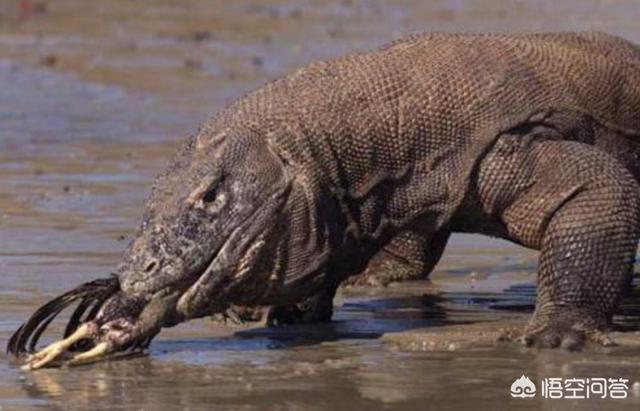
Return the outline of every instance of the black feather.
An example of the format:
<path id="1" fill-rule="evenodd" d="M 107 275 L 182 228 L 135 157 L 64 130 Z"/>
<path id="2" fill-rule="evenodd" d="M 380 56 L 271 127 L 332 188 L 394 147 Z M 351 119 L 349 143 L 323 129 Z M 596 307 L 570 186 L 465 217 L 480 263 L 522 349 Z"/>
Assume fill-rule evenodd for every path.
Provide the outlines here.
<path id="1" fill-rule="evenodd" d="M 64 338 L 66 338 L 76 331 L 82 321 L 82 317 L 89 307 L 94 303 L 93 299 L 85 297 L 76 308 L 70 318 L 65 329 Z"/>
<path id="2" fill-rule="evenodd" d="M 65 331 L 65 336 L 67 336 L 78 328 L 83 314 L 88 310 L 88 314 L 83 321 L 95 318 L 99 309 L 109 297 L 119 290 L 119 283 L 117 277 L 113 276 L 109 278 L 95 280 L 81 285 L 49 301 L 38 309 L 34 313 L 11 337 L 7 346 L 7 353 L 17 356 L 34 350 L 39 338 L 53 320 L 66 308 L 79 301 L 81 302 L 71 317 Z"/>

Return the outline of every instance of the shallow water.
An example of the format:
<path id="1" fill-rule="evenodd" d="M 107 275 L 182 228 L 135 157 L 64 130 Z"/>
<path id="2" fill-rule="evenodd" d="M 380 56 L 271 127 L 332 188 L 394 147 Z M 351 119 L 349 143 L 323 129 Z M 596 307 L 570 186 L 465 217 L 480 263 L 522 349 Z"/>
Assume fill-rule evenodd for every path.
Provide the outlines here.
<path id="1" fill-rule="evenodd" d="M 223 104 L 263 82 L 308 61 L 374 46 L 407 32 L 419 30 L 546 30 L 599 29 L 640 41 L 639 4 L 632 1 L 410 1 L 287 1 L 207 2 L 203 0 L 144 2 L 121 0 L 97 3 L 63 0 L 20 10 L 16 1 L 0 0 L 0 275 L 0 347 L 27 316 L 45 300 L 80 283 L 110 273 L 136 227 L 154 175 L 161 170 L 180 139 Z M 429 283 L 405 284 L 382 289 L 360 288 L 342 292 L 333 324 L 277 330 L 221 326 L 202 319 L 165 331 L 153 342 L 148 356 L 70 369 L 50 369 L 24 374 L 6 356 L 0 355 L 0 409 L 261 409 L 283 410 L 348 409 L 400 409 L 523 408 L 637 409 L 640 404 L 640 333 L 631 331 L 617 334 L 621 347 L 574 353 L 528 350 L 511 343 L 493 343 L 503 326 L 523 323 L 532 305 L 536 253 L 506 243 L 477 236 L 456 236 Z M 622 377 L 629 379 L 629 398 L 624 400 L 512 399 L 508 393 L 512 382 L 524 373 L 538 384 L 542 378 Z M 639 329 L 638 297 L 628 300 L 616 322 L 628 330 Z M 485 320 L 493 323 L 477 328 Z"/>

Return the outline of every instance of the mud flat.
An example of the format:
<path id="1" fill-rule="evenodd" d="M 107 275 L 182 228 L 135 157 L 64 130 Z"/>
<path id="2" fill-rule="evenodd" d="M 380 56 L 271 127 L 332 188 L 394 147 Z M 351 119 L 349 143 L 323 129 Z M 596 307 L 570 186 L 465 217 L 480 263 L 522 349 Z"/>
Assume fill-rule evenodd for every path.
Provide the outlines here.
<path id="1" fill-rule="evenodd" d="M 492 322 L 422 328 L 403 332 L 385 334 L 382 339 L 390 348 L 405 351 L 443 351 L 454 352 L 452 351 L 495 347 L 506 342 L 500 340 L 519 333 L 526 322 L 504 321 Z"/>
<path id="2" fill-rule="evenodd" d="M 479 349 L 517 343 L 511 340 L 518 336 L 527 322 L 514 320 L 457 325 L 450 325 L 439 327 L 429 327 L 400 332 L 388 333 L 381 337 L 382 341 L 388 344 L 390 348 L 405 351 L 447 351 L 451 352 L 459 350 Z M 619 346 L 614 348 L 587 347 L 586 351 L 592 350 L 601 351 L 640 349 L 640 332 L 611 332 L 611 336 Z"/>

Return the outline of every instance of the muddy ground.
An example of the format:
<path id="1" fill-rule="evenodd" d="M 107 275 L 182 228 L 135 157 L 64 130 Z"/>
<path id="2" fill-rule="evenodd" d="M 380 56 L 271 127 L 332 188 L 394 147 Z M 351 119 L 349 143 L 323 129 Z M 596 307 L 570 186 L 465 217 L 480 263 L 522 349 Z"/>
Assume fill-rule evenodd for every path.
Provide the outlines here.
<path id="1" fill-rule="evenodd" d="M 640 42 L 640 3 L 633 1 L 594 1 L 405 0 L 389 2 L 365 0 L 321 1 L 144 1 L 122 0 L 91 2 L 79 0 L 34 1 L 0 0 L 0 327 L 0 346 L 37 305 L 70 287 L 113 271 L 121 252 L 134 233 L 153 177 L 162 169 L 181 138 L 196 131 L 198 125 L 226 103 L 257 86 L 306 62 L 372 47 L 413 31 L 497 31 L 604 30 Z M 341 293 L 333 324 L 277 330 L 222 327 L 204 319 L 163 332 L 152 345 L 148 356 L 72 369 L 52 369 L 31 373 L 21 373 L 7 357 L 0 354 L 0 409 L 218 409 L 241 410 L 478 409 L 637 409 L 640 405 L 640 344 L 638 299 L 628 300 L 616 321 L 626 332 L 615 333 L 621 347 L 573 353 L 531 350 L 495 340 L 504 330 L 522 326 L 534 302 L 536 252 L 479 236 L 455 236 L 430 283 L 402 284 L 383 289 L 357 288 Z M 622 377 L 629 379 L 629 398 L 622 400 L 514 399 L 508 394 L 512 382 L 524 373 L 538 384 L 544 378 Z"/>

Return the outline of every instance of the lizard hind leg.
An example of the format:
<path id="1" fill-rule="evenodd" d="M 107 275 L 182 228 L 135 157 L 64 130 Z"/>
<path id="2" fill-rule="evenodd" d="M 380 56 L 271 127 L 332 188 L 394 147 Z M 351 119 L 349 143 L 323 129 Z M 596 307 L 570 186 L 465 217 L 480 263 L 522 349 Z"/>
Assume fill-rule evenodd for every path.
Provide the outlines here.
<path id="1" fill-rule="evenodd" d="M 579 193 L 560 208 L 552 217 L 545 232 L 540 258 L 538 278 L 538 293 L 536 309 L 525 331 L 523 342 L 527 345 L 579 349 L 587 340 L 603 345 L 612 345 L 613 341 L 605 333 L 623 292 L 630 287 L 633 263 L 638 239 L 638 190 L 625 175 L 611 180 L 607 175 L 600 177 L 600 182 Z"/>
<path id="2" fill-rule="evenodd" d="M 499 220 L 505 237 L 541 251 L 538 270 L 538 291 L 535 311 L 526 328 L 522 340 L 527 346 L 574 349 L 579 349 L 588 341 L 606 345 L 613 343 L 605 334 L 623 293 L 630 288 L 634 258 L 639 236 L 640 220 L 640 190 L 637 183 L 624 166 L 606 153 L 586 144 L 534 136 L 527 137 L 503 137 L 479 167 L 479 197 L 486 213 Z"/>
<path id="3" fill-rule="evenodd" d="M 434 234 L 429 234 L 406 230 L 395 237 L 372 258 L 363 272 L 346 279 L 343 284 L 350 285 L 386 286 L 391 283 L 396 282 L 427 279 L 429 275 L 441 258 L 450 236 L 450 231 L 442 230 Z"/>

